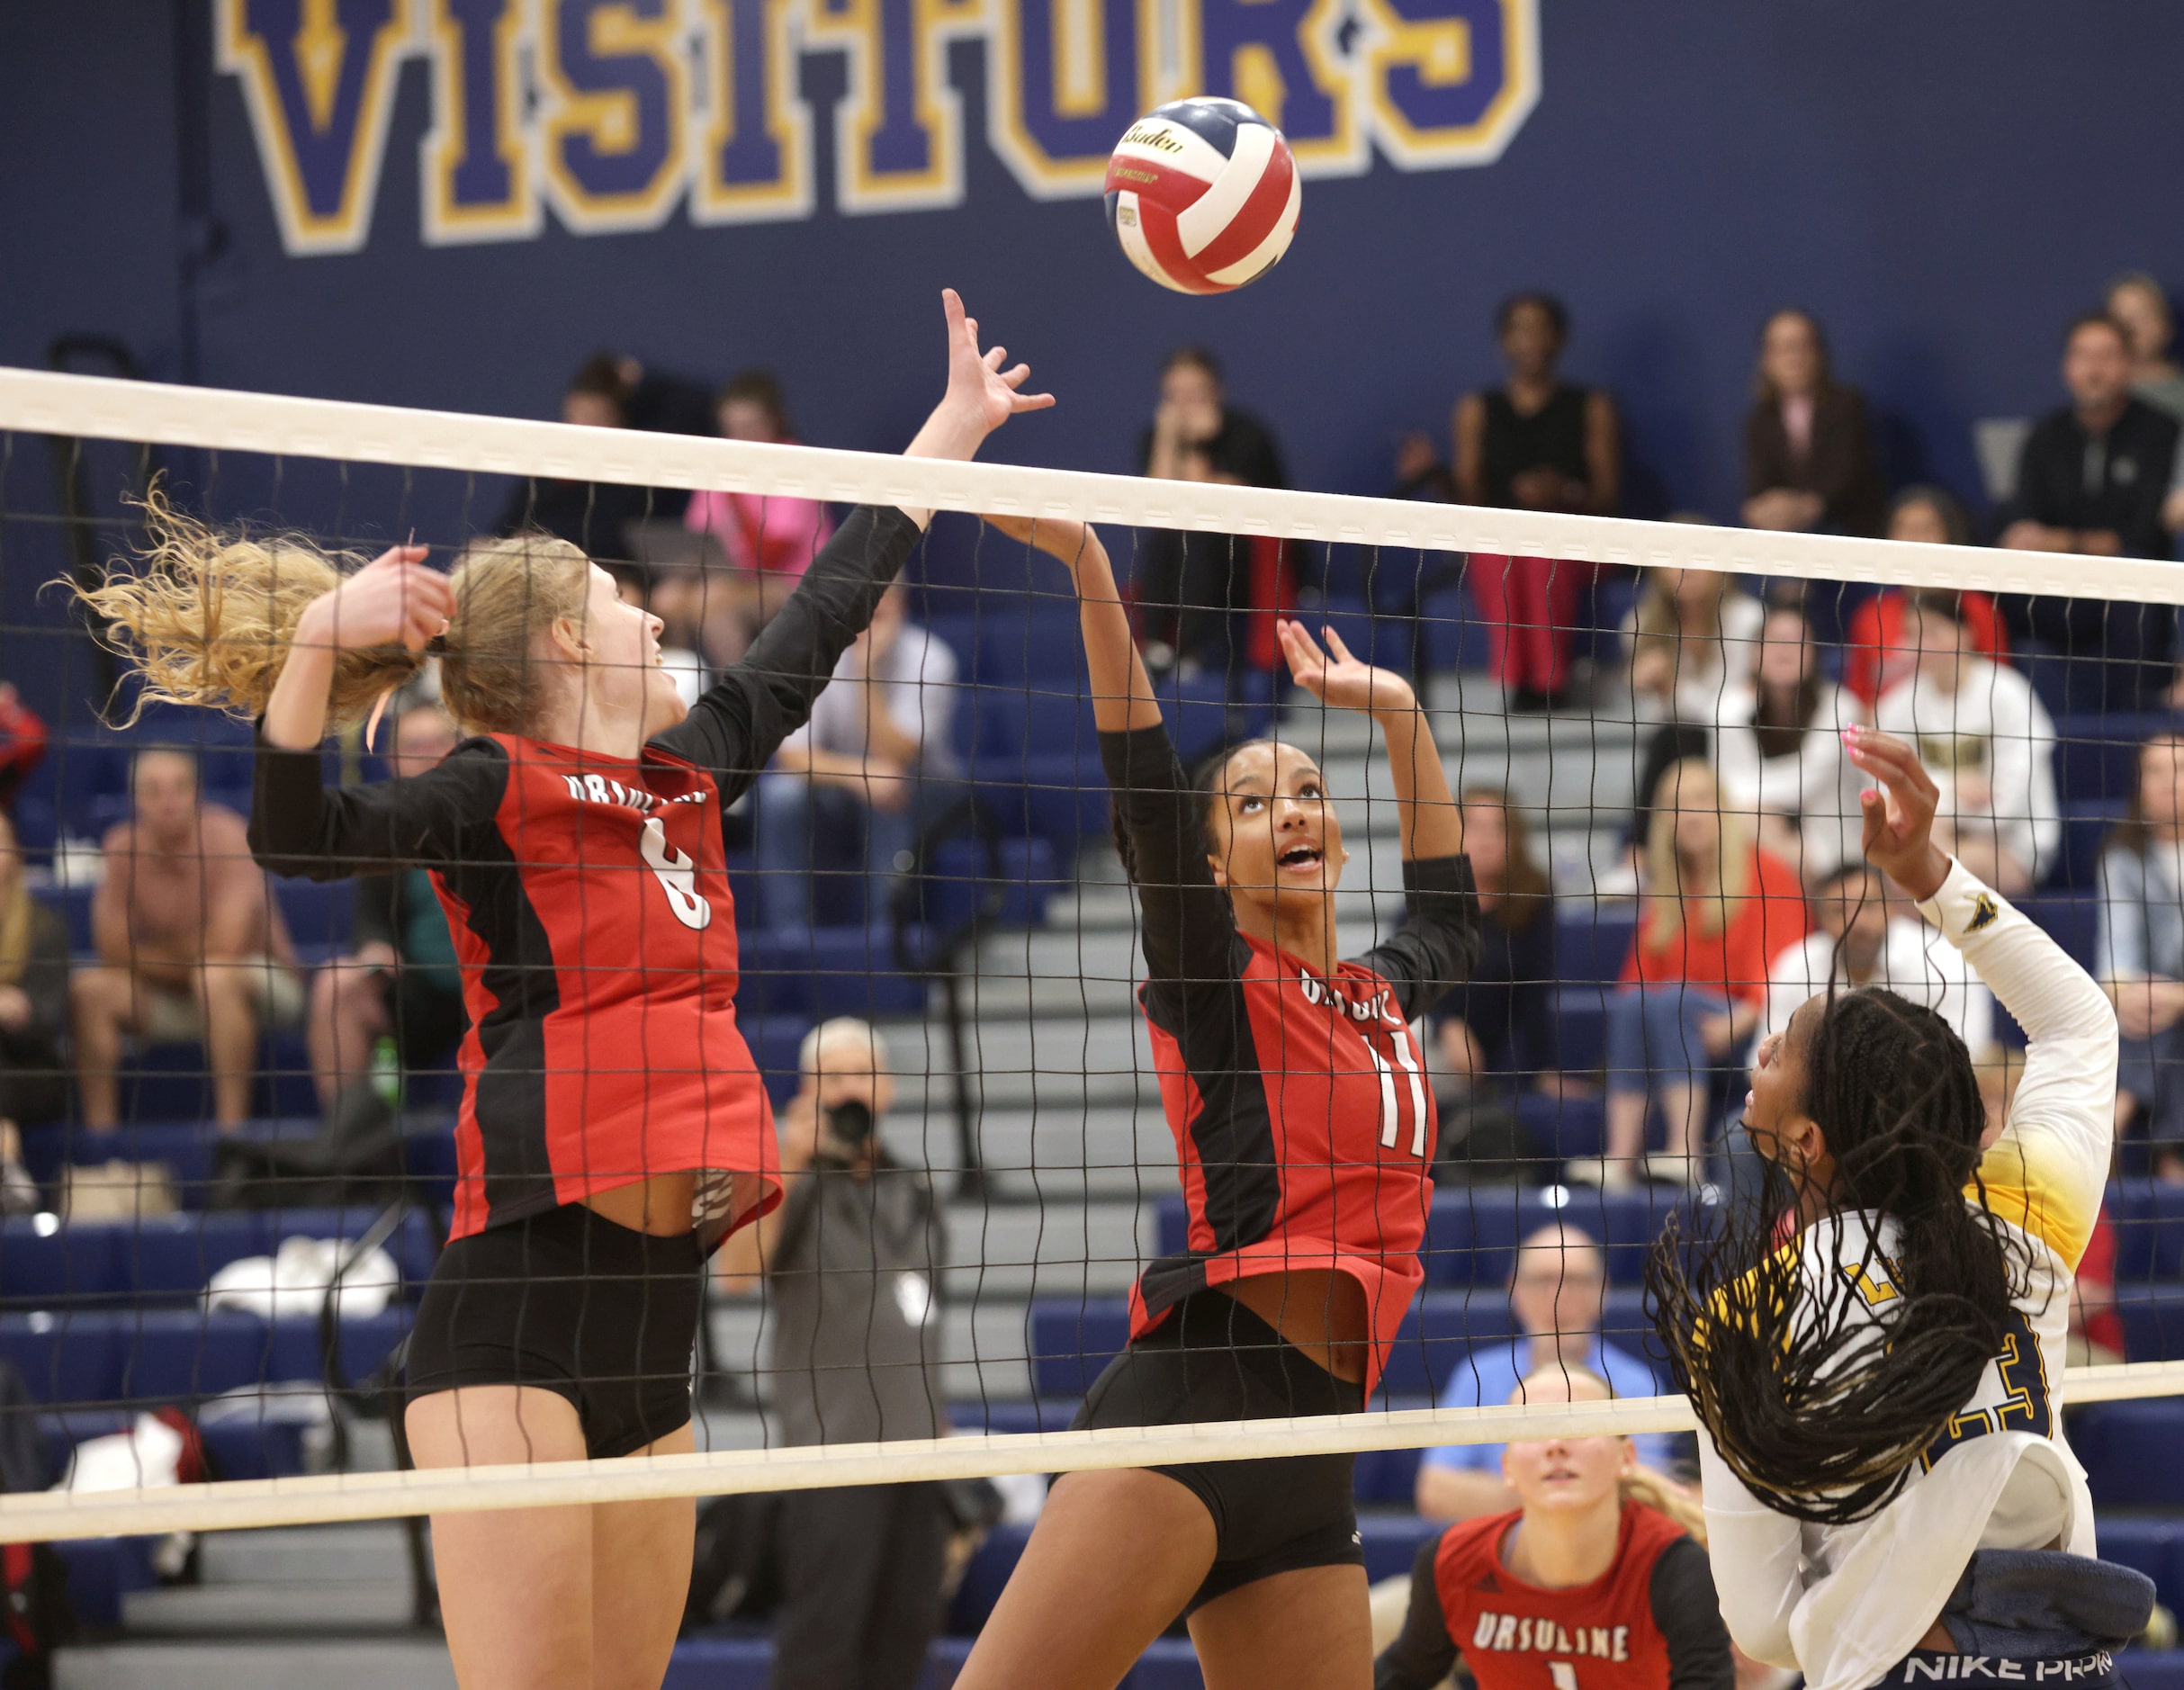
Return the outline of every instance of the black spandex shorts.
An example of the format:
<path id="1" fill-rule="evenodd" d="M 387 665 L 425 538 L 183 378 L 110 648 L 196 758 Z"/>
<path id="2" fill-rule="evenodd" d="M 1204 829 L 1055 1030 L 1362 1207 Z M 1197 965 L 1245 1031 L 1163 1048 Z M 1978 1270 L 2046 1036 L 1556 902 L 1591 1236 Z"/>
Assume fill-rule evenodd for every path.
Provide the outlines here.
<path id="1" fill-rule="evenodd" d="M 701 1310 L 703 1281 L 695 1235 L 658 1237 L 621 1227 L 578 1203 L 461 1238 L 444 1250 L 425 1292 L 407 1353 L 409 1398 L 467 1386 L 516 1384 L 553 1390 L 576 1407 L 592 1458 L 628 1455 L 691 1420 L 691 1359 Z"/>
<path id="2" fill-rule="evenodd" d="M 1151 1335 L 1135 1341 L 1101 1373 L 1073 1424 L 1078 1428 L 1161 1425 L 1356 1412 L 1363 1408 L 1363 1388 L 1335 1377 L 1286 1341 L 1258 1315 L 1222 1292 L 1207 1290 L 1186 1299 Z M 1185 1610 L 1186 1615 L 1225 1594 L 1277 1573 L 1326 1565 L 1363 1565 L 1355 1511 L 1353 1455 L 1342 1454 L 1199 1463 L 1154 1469 L 1191 1490 L 1210 1514 L 1218 1534 L 1214 1566 Z"/>

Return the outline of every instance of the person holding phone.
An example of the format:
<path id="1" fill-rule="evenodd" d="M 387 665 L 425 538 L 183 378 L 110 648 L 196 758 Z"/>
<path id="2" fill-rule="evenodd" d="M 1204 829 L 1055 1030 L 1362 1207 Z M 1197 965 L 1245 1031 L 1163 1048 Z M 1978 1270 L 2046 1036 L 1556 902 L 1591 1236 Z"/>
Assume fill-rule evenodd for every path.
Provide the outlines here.
<path id="1" fill-rule="evenodd" d="M 806 1036 L 800 1052 L 800 1090 L 779 1113 L 784 1202 L 724 1244 L 717 1260 L 724 1290 L 749 1290 L 764 1279 L 773 1338 L 768 1394 L 779 1442 L 795 1446 L 935 1437 L 946 1434 L 938 1280 L 946 1262 L 945 1220 L 925 1172 L 895 1164 L 881 1146 L 877 1127 L 893 1101 L 894 1080 L 884 1039 L 868 1023 L 846 1016 L 823 1022 Z M 772 1682 L 777 1690 L 829 1690 L 846 1685 L 906 1690 L 918 1681 L 940 1618 L 940 1590 L 951 1519 L 941 1485 L 919 1483 L 793 1491 L 784 1495 L 778 1537 L 782 1586 Z"/>

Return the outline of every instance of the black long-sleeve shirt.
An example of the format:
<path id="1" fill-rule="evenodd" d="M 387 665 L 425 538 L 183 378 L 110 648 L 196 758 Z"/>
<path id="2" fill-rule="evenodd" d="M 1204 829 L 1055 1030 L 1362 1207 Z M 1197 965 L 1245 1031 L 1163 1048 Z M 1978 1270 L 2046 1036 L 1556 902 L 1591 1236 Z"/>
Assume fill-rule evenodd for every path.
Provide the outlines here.
<path id="1" fill-rule="evenodd" d="M 2080 531 L 2110 531 L 2118 535 L 2124 556 L 2166 558 L 2171 540 L 2160 517 L 2177 457 L 2180 434 L 2179 421 L 2135 399 L 2105 435 L 2092 436 L 2071 409 L 2060 409 L 2042 419 L 2027 439 L 2020 459 L 2017 491 L 2003 515 L 2005 523 L 2020 519 Z"/>

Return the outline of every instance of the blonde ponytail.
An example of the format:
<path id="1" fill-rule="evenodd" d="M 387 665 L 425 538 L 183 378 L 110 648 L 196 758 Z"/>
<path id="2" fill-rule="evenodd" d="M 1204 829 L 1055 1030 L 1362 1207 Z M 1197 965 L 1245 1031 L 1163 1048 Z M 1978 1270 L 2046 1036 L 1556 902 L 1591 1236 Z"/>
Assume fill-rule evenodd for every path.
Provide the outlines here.
<path id="1" fill-rule="evenodd" d="M 361 553 L 325 550 L 300 535 L 277 535 L 254 539 L 223 534 L 175 508 L 157 485 L 142 501 L 149 541 L 129 569 L 115 569 L 100 587 L 76 594 L 102 624 L 106 641 L 142 677 L 130 722 L 150 703 L 177 703 L 216 709 L 248 720 L 263 715 L 305 610 L 368 561 Z M 442 639 L 444 702 L 464 728 L 479 732 L 525 732 L 537 713 L 544 666 L 534 658 L 535 636 L 559 617 L 581 618 L 590 562 L 578 547 L 550 536 L 532 535 L 481 543 L 470 551 L 452 578 L 457 610 Z M 336 731 L 364 720 L 383 694 L 415 676 L 427 655 L 398 644 L 340 652 L 328 695 L 328 727 Z"/>
<path id="2" fill-rule="evenodd" d="M 1704 1547 L 1708 1540 L 1702 1502 L 1690 1490 L 1668 1476 L 1641 1464 L 1622 1481 L 1622 1496 L 1665 1515 Z"/>

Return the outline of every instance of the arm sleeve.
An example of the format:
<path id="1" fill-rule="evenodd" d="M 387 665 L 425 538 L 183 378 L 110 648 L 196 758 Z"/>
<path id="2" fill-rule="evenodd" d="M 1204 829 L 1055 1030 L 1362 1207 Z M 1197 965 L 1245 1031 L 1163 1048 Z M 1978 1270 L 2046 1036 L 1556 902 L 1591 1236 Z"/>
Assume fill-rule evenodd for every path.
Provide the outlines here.
<path id="1" fill-rule="evenodd" d="M 2075 1267 L 2097 1218 L 2111 1155 L 2118 1048 L 2117 1021 L 2108 998 L 2054 940 L 1960 864 L 1953 864 L 1946 881 L 1920 912 L 1956 948 L 2028 1035 L 2026 1065 L 2003 1135 L 1982 1158 L 1981 1172 L 1995 1212 L 2039 1236 Z"/>
<path id="2" fill-rule="evenodd" d="M 1454 1666 L 1458 1650 L 1449 1632 L 1435 1577 L 1435 1565 L 1443 1537 L 1437 1535 L 1422 1544 L 1414 1560 L 1409 1603 L 1402 1631 L 1374 1662 L 1374 1690 L 1433 1690 L 1445 1680 Z"/>
<path id="3" fill-rule="evenodd" d="M 900 510 L 860 507 L 847 519 L 805 571 L 795 593 L 747 652 L 704 695 L 683 722 L 654 737 L 652 743 L 713 772 L 724 805 L 734 802 L 752 784 L 786 737 L 808 720 L 813 704 L 831 677 L 839 659 L 869 622 L 879 599 L 912 552 L 921 531 Z"/>
<path id="4" fill-rule="evenodd" d="M 466 741 L 438 765 L 423 774 L 354 787 L 328 788 L 322 785 L 319 752 L 274 747 L 260 737 L 256 751 L 248 843 L 257 863 L 271 873 L 326 880 L 410 866 L 438 866 L 460 861 L 477 827 L 491 825 L 508 779 L 508 754 L 497 742 L 481 738 Z"/>
<path id="5" fill-rule="evenodd" d="M 1765 1508 L 1721 1459 L 1711 1436 L 1702 1430 L 1698 1439 L 1710 1566 L 1720 1616 L 1737 1646 L 1755 1659 L 1794 1671 L 1799 1666 L 1791 1640 L 1791 1622 L 1803 1593 L 1800 1527 L 1794 1520 Z"/>
<path id="6" fill-rule="evenodd" d="M 1669 1660 L 1668 1690 L 1733 1690 L 1736 1677 L 1734 1660 L 1706 1553 L 1695 1541 L 1685 1536 L 1670 1544 L 1657 1557 L 1649 1582 L 1650 1605 L 1654 1622 L 1667 1643 Z"/>
<path id="7" fill-rule="evenodd" d="M 1395 987 L 1398 1004 L 1406 1019 L 1414 1021 L 1451 990 L 1469 978 L 1481 949 L 1480 915 L 1468 856 L 1406 860 L 1402 868 L 1407 912 L 1396 932 L 1359 959 Z"/>
<path id="8" fill-rule="evenodd" d="M 1118 825 L 1130 849 L 1130 869 L 1142 908 L 1143 944 L 1149 974 L 1155 984 L 1228 985 L 1234 977 L 1236 932 L 1232 905 L 1214 880 L 1208 860 L 1198 796 L 1190 789 L 1164 727 L 1159 724 L 1128 733 L 1102 733 L 1099 736 L 1102 761 L 1111 787 Z"/>
<path id="9" fill-rule="evenodd" d="M 400 879 L 393 876 L 374 876 L 364 878 L 356 891 L 350 948 L 353 951 L 367 943 L 381 942 L 400 950 L 400 936 L 395 912 Z"/>

